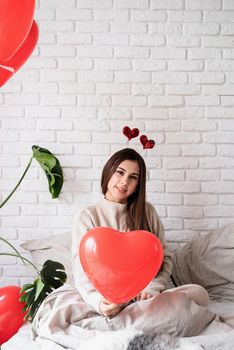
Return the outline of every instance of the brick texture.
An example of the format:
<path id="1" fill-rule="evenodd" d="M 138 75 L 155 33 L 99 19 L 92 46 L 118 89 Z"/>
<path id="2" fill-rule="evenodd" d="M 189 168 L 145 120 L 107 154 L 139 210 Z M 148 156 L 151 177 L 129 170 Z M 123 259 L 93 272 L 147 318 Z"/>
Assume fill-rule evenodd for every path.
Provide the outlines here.
<path id="1" fill-rule="evenodd" d="M 5 198 L 21 176 L 31 156 L 31 147 L 34 143 L 46 148 L 57 155 L 63 168 L 65 180 L 62 194 L 58 200 L 52 200 L 48 194 L 47 181 L 42 171 L 35 161 L 17 192 L 1 211 L 0 224 L 0 235 L 8 239 L 17 247 L 25 240 L 69 231 L 74 213 L 99 198 L 101 168 L 112 152 L 128 146 L 136 148 L 144 157 L 148 166 L 148 198 L 156 207 L 166 228 L 166 236 L 171 246 L 175 246 L 209 230 L 234 221 L 234 97 L 234 4 L 232 0 L 66 0 L 38 0 L 34 16 L 40 31 L 38 44 L 33 54 L 24 65 L 0 90 L 0 201 Z M 31 276 L 31 272 L 14 258 L 1 258 L 0 285 L 25 283 Z M 141 150 L 138 140 L 127 141 L 121 132 L 123 125 L 138 127 L 140 131 L 156 141 L 156 147 L 150 151 Z M 1 241 L 0 251 L 6 251 L 6 247 Z"/>

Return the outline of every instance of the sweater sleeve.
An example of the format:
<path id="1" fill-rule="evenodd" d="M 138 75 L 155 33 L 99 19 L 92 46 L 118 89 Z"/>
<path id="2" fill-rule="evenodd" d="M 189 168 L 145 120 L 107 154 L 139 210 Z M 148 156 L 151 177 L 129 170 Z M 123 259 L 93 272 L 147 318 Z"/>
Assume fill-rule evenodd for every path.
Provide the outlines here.
<path id="1" fill-rule="evenodd" d="M 83 299 L 86 303 L 90 305 L 99 313 L 100 313 L 99 307 L 102 296 L 94 287 L 87 276 L 82 267 L 79 255 L 79 245 L 82 238 L 85 233 L 94 227 L 91 217 L 88 211 L 86 209 L 81 212 L 80 216 L 75 216 L 72 228 L 72 264 L 73 274 L 75 286 L 81 295 Z"/>
<path id="2" fill-rule="evenodd" d="M 163 291 L 167 289 L 168 283 L 170 278 L 172 265 L 172 256 L 166 244 L 163 225 L 155 209 L 152 205 L 148 203 L 149 205 L 148 210 L 149 210 L 148 214 L 148 218 L 152 228 L 153 232 L 160 240 L 162 244 L 164 251 L 164 259 L 161 267 L 157 275 L 148 285 L 144 290 L 145 291 L 153 295 L 158 294 Z"/>

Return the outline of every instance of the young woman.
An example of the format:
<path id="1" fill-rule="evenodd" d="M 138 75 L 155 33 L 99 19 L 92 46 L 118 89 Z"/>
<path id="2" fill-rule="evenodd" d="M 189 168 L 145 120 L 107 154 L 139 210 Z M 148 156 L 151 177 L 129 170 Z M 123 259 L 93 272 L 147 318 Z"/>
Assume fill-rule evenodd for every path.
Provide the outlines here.
<path id="1" fill-rule="evenodd" d="M 82 268 L 79 257 L 77 253 L 79 244 L 84 234 L 92 228 L 102 226 L 109 227 L 124 232 L 135 230 L 146 230 L 156 235 L 160 240 L 164 248 L 164 260 L 161 268 L 158 274 L 153 280 L 140 294 L 136 296 L 135 301 L 141 301 L 147 299 L 159 294 L 168 288 L 171 271 L 171 255 L 166 246 L 165 242 L 163 226 L 152 204 L 146 201 L 146 167 L 143 159 L 134 149 L 126 148 L 115 153 L 107 162 L 102 171 L 101 184 L 102 192 L 104 196 L 100 202 L 83 210 L 75 221 L 72 234 L 73 246 L 73 270 L 76 288 L 80 293 L 85 302 L 92 306 L 99 313 L 108 317 L 112 317 L 118 314 L 126 305 L 114 304 L 104 298 L 92 285 Z M 181 289 L 202 304 L 207 305 L 207 293 L 200 287 L 194 285 Z"/>
<path id="2" fill-rule="evenodd" d="M 33 338 L 41 348 L 50 349 L 49 345 L 70 349 L 80 349 L 83 341 L 87 342 L 99 334 L 115 334 L 111 331 L 120 331 L 126 329 L 148 333 L 153 332 L 157 334 L 165 333 L 175 336 L 187 336 L 199 334 L 214 317 L 206 307 L 208 303 L 208 295 L 204 288 L 197 285 L 190 285 L 167 289 L 171 271 L 171 255 L 166 246 L 163 227 L 154 207 L 145 200 L 146 184 L 146 169 L 144 160 L 135 150 L 127 148 L 117 152 L 107 161 L 102 173 L 101 183 L 103 198 L 95 205 L 90 206 L 85 209 L 75 218 L 72 233 L 73 274 L 75 286 L 64 285 L 48 295 L 41 305 L 33 322 L 32 329 Z M 82 268 L 78 252 L 79 244 L 84 234 L 92 228 L 102 226 L 109 227 L 124 232 L 135 230 L 146 230 L 151 232 L 159 238 L 164 248 L 164 261 L 158 274 L 140 294 L 132 301 L 121 304 L 116 304 L 104 298 L 93 286 Z"/>

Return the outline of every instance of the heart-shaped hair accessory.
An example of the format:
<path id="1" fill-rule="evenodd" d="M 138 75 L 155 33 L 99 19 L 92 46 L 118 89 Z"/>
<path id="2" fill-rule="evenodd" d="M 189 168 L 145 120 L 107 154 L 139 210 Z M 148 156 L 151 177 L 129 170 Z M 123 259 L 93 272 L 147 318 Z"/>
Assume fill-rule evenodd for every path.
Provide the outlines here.
<path id="1" fill-rule="evenodd" d="M 123 133 L 130 141 L 133 138 L 137 137 L 139 134 L 139 129 L 137 128 L 130 129 L 130 127 L 126 126 L 124 126 L 123 129 Z"/>
<path id="2" fill-rule="evenodd" d="M 143 149 L 152 149 L 155 145 L 155 141 L 153 140 L 149 140 L 146 135 L 142 135 L 140 138 L 140 141 L 143 146 Z"/>

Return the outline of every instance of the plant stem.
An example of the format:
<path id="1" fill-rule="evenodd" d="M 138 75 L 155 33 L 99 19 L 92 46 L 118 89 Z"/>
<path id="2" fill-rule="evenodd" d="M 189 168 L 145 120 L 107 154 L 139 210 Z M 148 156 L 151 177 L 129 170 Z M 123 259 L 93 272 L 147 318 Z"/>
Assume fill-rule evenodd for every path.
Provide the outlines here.
<path id="1" fill-rule="evenodd" d="M 26 261 L 28 263 L 36 270 L 39 275 L 40 273 L 36 267 L 31 261 L 26 258 L 22 256 L 17 255 L 19 254 L 9 253 L 0 253 L 0 256 L 3 255 L 11 256 L 19 258 L 22 260 Z"/>
<path id="2" fill-rule="evenodd" d="M 0 240 L 1 240 L 11 247 L 16 253 L 19 258 L 21 259 L 24 264 L 25 264 L 22 258 L 23 258 L 17 249 L 7 240 L 0 236 Z"/>
<path id="3" fill-rule="evenodd" d="M 22 176 L 17 184 L 12 191 L 4 201 L 0 204 L 0 208 L 2 208 L 4 205 L 10 198 L 19 186 L 27 172 L 30 166 L 33 159 L 33 158 L 32 156 Z"/>
<path id="4" fill-rule="evenodd" d="M 21 255 L 17 249 L 7 240 L 0 236 L 0 240 L 1 240 L 11 247 L 16 253 L 17 254 L 7 253 L 0 253 L 0 255 L 10 255 L 15 256 L 21 259 L 24 264 L 26 263 L 23 261 L 26 261 L 33 266 L 35 270 L 36 270 L 38 274 L 40 273 L 34 264 L 30 261 Z"/>

